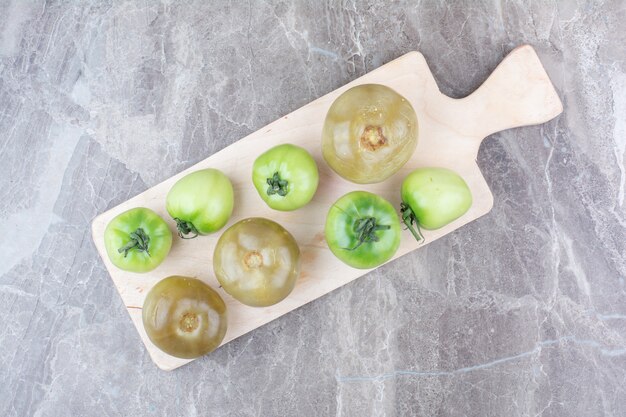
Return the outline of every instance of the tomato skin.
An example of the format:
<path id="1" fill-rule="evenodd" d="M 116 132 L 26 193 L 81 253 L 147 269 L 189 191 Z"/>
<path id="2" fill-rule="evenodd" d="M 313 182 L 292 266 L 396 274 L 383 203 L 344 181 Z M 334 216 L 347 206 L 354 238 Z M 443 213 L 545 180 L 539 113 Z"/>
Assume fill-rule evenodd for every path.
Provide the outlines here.
<path id="1" fill-rule="evenodd" d="M 152 343 L 164 352 L 176 357 L 189 359 L 201 356 L 214 350 L 220 345 L 225 335 L 227 327 L 227 308 L 219 294 L 208 285 L 199 279 L 179 276 L 170 276 L 160 281 L 149 291 L 144 302 L 142 310 L 142 321 L 147 334 Z"/>
<path id="2" fill-rule="evenodd" d="M 319 181 L 318 169 L 315 161 L 306 150 L 298 146 L 290 144 L 284 144 L 273 147 L 259 156 L 254 162 L 252 176 L 253 183 L 261 198 L 273 209 L 283 211 L 290 211 L 295 210 L 309 203 L 317 189 Z M 283 195 L 278 188 L 272 189 L 270 183 L 275 174 L 279 174 L 277 178 L 288 183 L 283 187 L 287 194 Z"/>
<path id="3" fill-rule="evenodd" d="M 167 224 L 160 216 L 150 209 L 138 207 L 129 210 L 118 215 L 107 224 L 104 234 L 105 247 L 110 260 L 117 267 L 123 270 L 141 273 L 151 271 L 161 263 L 169 253 L 172 242 L 172 234 Z M 132 233 L 136 232 L 139 228 L 148 237 L 147 252 L 138 246 L 128 249 L 126 253 L 118 251 L 126 246 L 133 243 Z"/>
<path id="4" fill-rule="evenodd" d="M 364 269 L 373 268 L 382 264 L 392 258 L 400 245 L 401 231 L 398 216 L 393 206 L 385 199 L 377 195 L 363 191 L 353 191 L 339 198 L 330 208 L 327 217 L 325 227 L 325 235 L 328 246 L 336 257 L 345 263 L 355 268 Z M 382 229 L 372 231 L 374 239 L 360 243 L 359 234 L 357 230 L 360 222 L 373 217 L 377 225 Z"/>
<path id="5" fill-rule="evenodd" d="M 472 194 L 466 182 L 455 172 L 445 168 L 430 167 L 416 169 L 406 177 L 402 184 L 401 195 L 403 203 L 408 206 L 413 213 L 418 226 L 428 230 L 432 230 L 440 228 L 459 218 L 468 211 L 472 204 Z"/>
<path id="6" fill-rule="evenodd" d="M 166 207 L 168 212 L 177 222 L 180 237 L 191 238 L 198 234 L 203 235 L 212 233 L 222 228 L 228 221 L 232 213 L 234 204 L 234 193 L 232 185 L 227 176 L 217 169 L 208 168 L 190 173 L 177 181 L 168 193 L 166 200 Z M 190 231 L 181 226 L 181 222 L 192 226 Z"/>

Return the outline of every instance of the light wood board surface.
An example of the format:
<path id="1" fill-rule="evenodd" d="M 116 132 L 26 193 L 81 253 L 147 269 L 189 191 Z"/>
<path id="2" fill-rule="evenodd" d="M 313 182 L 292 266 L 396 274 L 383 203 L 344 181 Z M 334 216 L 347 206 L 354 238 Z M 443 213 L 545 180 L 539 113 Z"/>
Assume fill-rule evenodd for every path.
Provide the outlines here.
<path id="1" fill-rule="evenodd" d="M 170 275 L 197 277 L 217 289 L 228 305 L 228 329 L 224 344 L 369 272 L 351 268 L 334 257 L 325 243 L 323 231 L 326 214 L 331 204 L 342 195 L 353 190 L 364 190 L 380 194 L 398 208 L 400 203 L 400 186 L 404 177 L 417 167 L 436 166 L 452 168 L 467 181 L 473 196 L 473 205 L 464 216 L 439 230 L 424 232 L 427 244 L 489 212 L 493 204 L 493 196 L 476 163 L 477 152 L 484 137 L 501 130 L 546 122 L 562 112 L 562 104 L 532 47 L 525 45 L 515 49 L 508 55 L 479 89 L 464 99 L 451 99 L 440 92 L 423 56 L 417 52 L 411 52 L 324 96 L 255 132 L 182 172 L 96 217 L 92 224 L 92 233 L 95 244 L 153 361 L 161 369 L 172 370 L 191 361 L 164 354 L 150 342 L 143 328 L 141 310 L 146 294 L 155 283 Z M 379 83 L 391 87 L 410 101 L 418 116 L 419 134 L 417 149 L 407 164 L 389 179 L 380 184 L 362 185 L 350 183 L 333 172 L 324 161 L 321 154 L 321 133 L 326 112 L 336 97 L 349 88 L 363 83 Z M 273 219 L 289 230 L 299 243 L 302 255 L 302 273 L 292 294 L 277 305 L 264 308 L 248 307 L 236 301 L 221 289 L 212 271 L 212 256 L 215 245 L 222 231 L 243 218 L 260 216 Z M 215 234 L 190 240 L 176 238 L 175 226 L 165 209 L 165 195 L 176 181 L 190 172 L 208 167 L 220 169 L 231 179 L 235 192 L 235 209 L 227 226 Z M 251 167 L 256 157 L 266 150 L 281 143 L 291 143 L 304 147 L 313 155 L 319 167 L 320 183 L 317 193 L 309 205 L 294 212 L 275 211 L 266 206 L 257 193 L 251 181 Z M 139 206 L 150 208 L 167 220 L 175 237 L 170 254 L 158 268 L 144 275 L 118 270 L 107 257 L 103 238 L 105 227 L 112 218 L 124 211 Z M 408 231 L 403 231 L 401 245 L 394 259 L 420 247 Z"/>

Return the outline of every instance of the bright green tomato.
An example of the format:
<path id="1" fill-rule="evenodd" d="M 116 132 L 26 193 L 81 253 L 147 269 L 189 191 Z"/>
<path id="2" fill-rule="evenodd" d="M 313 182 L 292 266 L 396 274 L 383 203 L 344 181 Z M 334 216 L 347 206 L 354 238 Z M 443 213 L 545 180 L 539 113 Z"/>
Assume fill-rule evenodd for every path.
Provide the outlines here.
<path id="1" fill-rule="evenodd" d="M 418 168 L 408 175 L 403 182 L 401 190 L 402 203 L 401 207 L 403 220 L 418 241 L 422 239 L 419 228 L 433 230 L 445 226 L 466 213 L 472 204 L 472 196 L 469 188 L 463 178 L 453 171 L 443 168 L 431 168 Z M 414 228 L 414 223 L 417 227 L 417 232 Z"/>
<path id="2" fill-rule="evenodd" d="M 203 169 L 189 174 L 177 181 L 168 193 L 166 200 L 167 211 L 173 217 L 177 224 L 178 233 L 181 238 L 195 238 L 198 234 L 203 235 L 212 233 L 220 229 L 226 224 L 232 213 L 234 202 L 234 194 L 232 185 L 227 176 L 217 169 Z"/>
<path id="3" fill-rule="evenodd" d="M 219 294 L 208 285 L 198 279 L 179 276 L 170 276 L 157 283 L 149 292 L 144 302 L 142 312 L 142 320 L 147 334 L 151 341 L 161 350 L 176 357 L 190 359 L 209 353 L 218 347 L 223 340 L 227 327 L 227 313 L 226 306 Z"/>
<path id="4" fill-rule="evenodd" d="M 283 144 L 270 149 L 258 157 L 254 162 L 252 176 L 253 182 L 261 198 L 273 209 L 284 211 L 289 211 L 297 209 L 307 204 L 312 198 L 316 191 L 319 180 L 318 170 L 315 161 L 305 149 L 291 144 Z"/>
<path id="5" fill-rule="evenodd" d="M 172 234 L 167 224 L 158 214 L 147 208 L 134 208 L 120 214 L 110 221 L 105 230 L 104 237 L 107 253 L 112 263 L 120 269 L 133 272 L 147 272 L 157 267 L 165 258 L 170 250 L 172 242 Z"/>
<path id="6" fill-rule="evenodd" d="M 332 205 L 327 216 L 325 228 L 325 237 L 330 249 L 340 260 L 353 267 L 363 269 L 373 268 L 391 259 L 399 247 L 401 232 L 398 216 L 393 206 L 385 199 L 377 195 L 363 191 L 354 191 L 343 196 Z"/>

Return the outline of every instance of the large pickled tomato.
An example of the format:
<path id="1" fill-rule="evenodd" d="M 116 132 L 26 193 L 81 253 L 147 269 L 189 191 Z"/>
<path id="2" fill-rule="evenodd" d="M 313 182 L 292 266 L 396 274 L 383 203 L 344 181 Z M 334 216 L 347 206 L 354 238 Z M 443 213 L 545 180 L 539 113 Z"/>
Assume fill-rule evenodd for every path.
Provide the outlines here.
<path id="1" fill-rule="evenodd" d="M 402 96 L 390 88 L 379 84 L 365 84 L 351 88 L 339 96 L 330 107 L 325 120 L 322 138 L 322 150 L 324 158 L 331 168 L 345 179 L 357 183 L 375 183 L 383 181 L 399 170 L 411 157 L 417 145 L 418 131 L 418 123 L 416 114 L 410 103 Z"/>

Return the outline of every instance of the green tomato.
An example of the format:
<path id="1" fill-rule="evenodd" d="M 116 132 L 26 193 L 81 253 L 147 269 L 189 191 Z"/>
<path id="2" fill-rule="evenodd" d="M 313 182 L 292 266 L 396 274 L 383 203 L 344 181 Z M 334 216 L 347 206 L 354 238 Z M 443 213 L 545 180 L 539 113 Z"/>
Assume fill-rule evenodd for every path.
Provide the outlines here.
<path id="1" fill-rule="evenodd" d="M 343 196 L 332 205 L 328 213 L 325 226 L 325 234 L 326 240 L 333 254 L 345 263 L 355 268 L 366 269 L 373 268 L 391 259 L 399 247 L 401 234 L 400 223 L 396 212 L 392 204 L 380 196 L 364 191 L 354 191 Z"/>
<path id="2" fill-rule="evenodd" d="M 213 351 L 221 344 L 227 329 L 227 308 L 219 294 L 208 285 L 199 279 L 179 276 L 170 276 L 157 283 L 149 292 L 144 302 L 142 312 L 142 321 L 147 334 L 151 341 L 161 350 L 173 356 L 191 359 Z"/>
<path id="3" fill-rule="evenodd" d="M 170 250 L 172 242 L 172 234 L 167 224 L 158 214 L 147 208 L 134 208 L 120 214 L 110 221 L 105 230 L 104 235 L 105 247 L 110 260 L 117 267 L 124 270 L 134 272 L 148 272 L 157 267 L 165 258 Z"/>
<path id="4" fill-rule="evenodd" d="M 460 217 L 468 211 L 472 204 L 472 195 L 467 183 L 456 173 L 447 168 L 418 168 L 408 175 L 402 183 L 401 192 L 402 203 L 401 208 L 403 221 L 418 241 L 422 239 L 420 228 L 431 230 L 440 228 L 450 223 Z M 417 232 L 413 226 L 417 225 Z"/>
<path id="5" fill-rule="evenodd" d="M 252 180 L 261 198 L 273 209 L 284 211 L 289 211 L 297 209 L 307 204 L 316 192 L 319 180 L 318 169 L 314 159 L 305 149 L 291 144 L 283 144 L 270 149 L 256 159 L 253 166 Z"/>
<path id="6" fill-rule="evenodd" d="M 178 234 L 182 238 L 193 238 L 199 235 L 204 235 L 212 233 L 220 229 L 226 224 L 232 213 L 234 202 L 234 193 L 232 185 L 227 176 L 217 169 L 203 169 L 189 174 L 177 181 L 168 194 L 166 200 L 167 211 L 177 223 Z"/>

